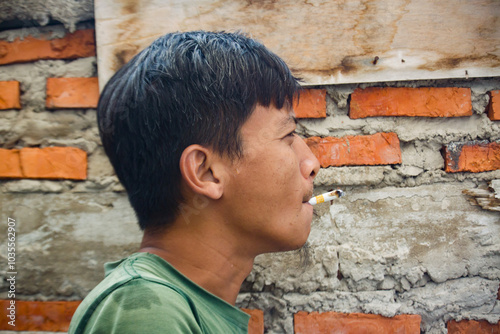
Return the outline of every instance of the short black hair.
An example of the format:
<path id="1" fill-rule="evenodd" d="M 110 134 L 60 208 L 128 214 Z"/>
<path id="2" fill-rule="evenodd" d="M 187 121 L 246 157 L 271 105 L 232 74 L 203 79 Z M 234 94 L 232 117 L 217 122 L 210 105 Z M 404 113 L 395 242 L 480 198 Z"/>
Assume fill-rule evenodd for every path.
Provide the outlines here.
<path id="1" fill-rule="evenodd" d="M 126 189 L 130 202 L 136 213 L 141 229 L 165 226 L 175 219 L 183 200 L 180 189 L 181 177 L 179 162 L 183 150 L 191 144 L 198 144 L 209 147 L 232 158 L 241 157 L 242 152 L 239 131 L 257 105 L 268 106 L 272 105 L 279 109 L 292 106 L 294 98 L 300 90 L 298 79 L 293 76 L 285 62 L 260 43 L 240 33 L 194 31 L 182 33 L 169 33 L 156 40 L 115 73 L 102 91 L 97 110 L 98 125 L 103 146 L 119 179 Z"/>

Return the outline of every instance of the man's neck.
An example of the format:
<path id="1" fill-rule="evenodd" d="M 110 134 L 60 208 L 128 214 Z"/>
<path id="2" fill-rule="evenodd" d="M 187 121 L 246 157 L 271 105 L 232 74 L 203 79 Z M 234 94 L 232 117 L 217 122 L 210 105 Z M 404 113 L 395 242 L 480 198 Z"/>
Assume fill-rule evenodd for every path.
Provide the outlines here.
<path id="1" fill-rule="evenodd" d="M 216 228 L 208 229 L 202 228 L 208 224 L 199 225 L 180 223 L 184 225 L 174 225 L 163 232 L 151 232 L 145 231 L 140 251 L 154 254 L 164 259 L 179 271 L 191 280 L 206 290 L 233 305 L 235 304 L 241 285 L 252 269 L 254 257 L 238 249 L 237 243 L 230 240 L 227 235 L 217 234 Z"/>

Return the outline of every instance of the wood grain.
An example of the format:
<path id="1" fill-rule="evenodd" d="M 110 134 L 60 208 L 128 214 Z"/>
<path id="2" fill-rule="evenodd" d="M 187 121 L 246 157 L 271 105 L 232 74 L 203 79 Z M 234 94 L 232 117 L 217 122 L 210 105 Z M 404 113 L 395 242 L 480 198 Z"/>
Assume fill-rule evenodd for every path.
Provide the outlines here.
<path id="1" fill-rule="evenodd" d="M 460 1 L 404 0 L 360 0 L 356 1 L 328 0 L 291 1 L 283 0 L 187 0 L 95 0 L 100 83 L 102 85 L 111 75 L 134 55 L 158 37 L 168 32 L 203 29 L 208 30 L 243 31 L 262 42 L 287 61 L 295 73 L 305 79 L 307 85 L 428 79 L 500 76 L 500 1 L 488 0 Z"/>

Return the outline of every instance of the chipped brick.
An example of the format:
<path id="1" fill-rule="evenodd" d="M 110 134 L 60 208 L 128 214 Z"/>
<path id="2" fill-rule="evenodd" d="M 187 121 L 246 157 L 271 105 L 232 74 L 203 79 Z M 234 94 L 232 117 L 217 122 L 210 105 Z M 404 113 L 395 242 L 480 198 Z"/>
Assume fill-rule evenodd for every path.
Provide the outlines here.
<path id="1" fill-rule="evenodd" d="M 15 149 L 10 150 L 8 149 L 0 149 L 0 178 L 22 178 L 23 176 L 20 163 L 19 150 Z"/>
<path id="2" fill-rule="evenodd" d="M 427 87 L 423 88 L 408 88 L 373 87 L 364 89 L 357 89 L 351 94 L 350 111 L 349 116 L 353 119 L 381 116 L 403 116 L 444 117 L 449 117 L 468 116 L 472 115 L 471 89 L 467 88 L 458 88 L 454 87 L 444 88 Z"/>
<path id="3" fill-rule="evenodd" d="M 0 81 L 0 110 L 13 109 L 21 109 L 20 96 L 20 83 L 17 81 Z"/>
<path id="4" fill-rule="evenodd" d="M 242 309 L 244 308 L 240 309 L 251 316 L 251 317 L 249 321 L 248 330 L 248 334 L 263 334 L 264 332 L 264 315 L 262 310 L 256 309 Z"/>
<path id="5" fill-rule="evenodd" d="M 307 144 L 320 162 L 321 167 L 336 166 L 375 165 L 400 164 L 402 161 L 399 139 L 395 133 L 377 133 L 373 135 L 359 136 L 348 136 L 340 138 L 330 137 L 323 138 L 319 137 L 313 137 L 305 139 Z"/>
<path id="6" fill-rule="evenodd" d="M 81 301 L 18 301 L 15 302 L 16 312 L 15 331 L 44 331 L 65 332 L 68 330 L 71 319 Z M 12 326 L 8 324 L 9 318 L 3 315 L 0 319 L 0 330 L 13 330 Z M 5 311 L 10 304 L 10 300 L 0 300 L 0 308 Z"/>
<path id="7" fill-rule="evenodd" d="M 321 313 L 315 312 L 309 313 L 301 311 L 294 315 L 294 328 L 295 334 L 356 334 L 360 333 L 381 334 L 420 334 L 420 327 L 421 317 L 418 315 L 400 315 L 390 318 L 372 314 L 350 313 L 351 314 L 332 312 L 327 312 Z"/>
<path id="8" fill-rule="evenodd" d="M 36 38 L 29 36 L 22 39 L 18 38 L 12 42 L 6 41 L 0 41 L 0 65 L 18 63 L 31 62 L 44 59 L 46 60 L 53 59 L 73 59 L 94 56 L 96 55 L 94 29 L 87 29 L 85 30 L 78 30 L 73 33 L 69 33 L 62 38 L 51 39 Z"/>
<path id="9" fill-rule="evenodd" d="M 488 117 L 493 121 L 500 120 L 500 90 L 494 90 L 496 91 L 491 91 L 488 93 L 490 98 L 490 101 L 488 107 Z"/>
<path id="10" fill-rule="evenodd" d="M 461 321 L 457 322 L 452 320 L 447 323 L 448 334 L 500 334 L 500 323 L 492 324 L 486 321 L 466 320 Z"/>
<path id="11" fill-rule="evenodd" d="M 326 118 L 326 89 L 305 89 L 300 93 L 300 97 L 297 104 L 297 100 L 294 101 L 294 111 L 297 118 Z"/>
<path id="12" fill-rule="evenodd" d="M 446 145 L 444 149 L 445 161 L 445 172 L 485 172 L 500 169 L 500 143 L 492 143 L 485 141 L 473 141 L 469 142 L 456 142 Z"/>
<path id="13" fill-rule="evenodd" d="M 72 147 L 48 147 L 43 149 L 37 148 L 23 148 L 19 150 L 15 149 L 12 150 L 0 149 L 0 158 L 3 158 L 0 167 L 0 178 L 17 178 L 40 179 L 65 179 L 82 180 L 86 179 L 87 173 L 87 156 L 86 152 L 80 149 Z"/>
<path id="14" fill-rule="evenodd" d="M 98 78 L 94 77 L 89 78 L 48 78 L 47 80 L 46 107 L 50 109 L 63 108 L 96 108 L 98 103 L 99 95 Z"/>

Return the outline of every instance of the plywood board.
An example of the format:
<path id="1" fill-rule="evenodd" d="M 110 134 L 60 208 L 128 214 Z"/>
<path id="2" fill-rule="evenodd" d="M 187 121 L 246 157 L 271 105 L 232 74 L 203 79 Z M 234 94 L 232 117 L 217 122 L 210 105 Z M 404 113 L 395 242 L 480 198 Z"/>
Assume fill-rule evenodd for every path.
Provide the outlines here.
<path id="1" fill-rule="evenodd" d="M 168 32 L 193 30 L 232 31 L 240 30 L 259 40 L 283 58 L 297 75 L 303 78 L 307 85 L 428 79 L 500 76 L 500 0 L 440 0 L 310 0 L 300 1 L 278 0 L 95 0 L 95 12 L 99 74 L 101 87 L 117 69 L 156 38 Z"/>

